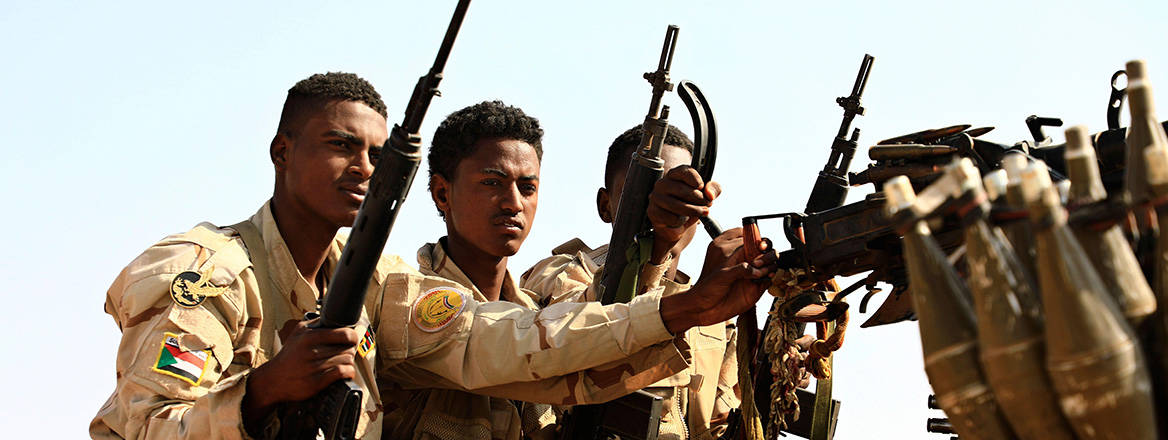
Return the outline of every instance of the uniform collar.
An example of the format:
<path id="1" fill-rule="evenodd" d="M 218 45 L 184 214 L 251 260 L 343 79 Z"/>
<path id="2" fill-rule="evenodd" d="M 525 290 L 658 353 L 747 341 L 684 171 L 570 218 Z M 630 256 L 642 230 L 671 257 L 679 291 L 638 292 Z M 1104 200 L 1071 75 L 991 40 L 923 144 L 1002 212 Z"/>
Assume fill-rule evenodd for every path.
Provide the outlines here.
<path id="1" fill-rule="evenodd" d="M 487 301 L 486 297 L 474 284 L 469 278 L 447 255 L 443 245 L 439 244 L 445 241 L 445 236 L 436 243 L 428 243 L 419 248 L 417 255 L 419 267 L 419 271 L 426 275 L 436 276 L 457 282 L 472 292 L 475 299 L 479 301 Z M 505 274 L 500 299 L 518 304 L 530 309 L 538 309 L 535 295 L 529 291 L 521 289 L 508 270 Z"/>
<path id="2" fill-rule="evenodd" d="M 314 283 L 304 279 L 299 272 L 272 214 L 269 200 L 249 220 L 258 227 L 270 258 L 269 272 L 273 285 L 283 298 L 288 298 L 295 311 L 302 313 L 317 311 L 317 299 L 320 295 Z M 321 269 L 326 277 L 331 275 L 330 268 L 334 267 L 343 247 L 342 239 L 338 237 L 331 243 L 326 260 Z"/>

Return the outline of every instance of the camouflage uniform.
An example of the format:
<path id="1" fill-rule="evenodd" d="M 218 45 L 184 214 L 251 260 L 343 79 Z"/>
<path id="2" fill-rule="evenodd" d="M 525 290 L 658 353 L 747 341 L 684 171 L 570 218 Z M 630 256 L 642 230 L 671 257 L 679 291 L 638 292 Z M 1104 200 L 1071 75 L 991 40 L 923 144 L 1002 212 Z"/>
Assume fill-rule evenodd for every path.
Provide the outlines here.
<path id="1" fill-rule="evenodd" d="M 730 410 L 739 406 L 739 398 L 735 389 L 737 385 L 736 331 L 731 321 L 718 324 L 693 328 L 687 331 L 685 337 L 693 351 L 693 363 L 684 371 L 651 385 L 646 391 L 662 396 L 665 400 L 659 435 L 659 439 L 712 439 L 724 432 L 726 419 Z M 521 279 L 522 286 L 541 295 L 540 304 L 547 305 L 568 302 L 595 301 L 597 275 L 607 255 L 607 245 L 591 251 L 577 238 L 556 248 L 552 257 L 542 260 L 526 272 Z M 687 277 L 679 273 L 680 281 L 661 278 L 668 261 L 662 265 L 657 279 L 641 279 L 642 286 L 661 286 L 666 297 L 688 289 Z"/>
<path id="2" fill-rule="evenodd" d="M 262 238 L 268 260 L 267 268 L 254 267 L 251 259 L 261 252 L 248 252 L 236 231 L 204 223 L 185 233 L 167 237 L 144 252 L 124 269 L 107 293 L 106 308 L 123 332 L 117 357 L 115 390 L 91 423 L 90 434 L 96 438 L 246 438 L 240 410 L 249 372 L 277 354 L 286 333 L 306 312 L 316 310 L 317 288 L 301 277 L 266 203 L 250 220 Z M 381 438 L 383 424 L 394 408 L 382 404 L 382 390 L 396 388 L 385 377 L 407 377 L 444 388 L 469 389 L 500 397 L 574 403 L 609 399 L 619 396 L 624 387 L 608 383 L 630 377 L 632 383 L 651 382 L 686 367 L 688 346 L 669 335 L 659 317 L 660 293 L 621 308 L 564 307 L 535 312 L 504 302 L 481 303 L 447 280 L 420 275 L 397 257 L 384 257 L 375 272 L 362 316 L 356 329 L 363 337 L 358 349 L 356 381 L 366 390 L 358 431 L 361 438 Z M 323 273 L 339 258 L 344 238 L 339 236 L 331 245 Z M 615 374 L 599 367 L 577 375 L 574 371 L 624 359 Z M 279 421 L 271 418 L 265 427 L 265 437 L 277 430 Z M 586 360 L 574 355 L 583 349 L 591 355 Z"/>
<path id="3" fill-rule="evenodd" d="M 448 424 L 459 426 L 473 426 L 473 431 L 490 432 L 490 438 L 517 439 L 522 435 L 531 435 L 545 427 L 551 427 L 546 431 L 554 431 L 555 417 L 550 405 L 515 402 L 502 398 L 476 394 L 461 390 L 425 388 L 405 390 L 405 386 L 426 387 L 428 383 L 410 384 L 404 380 L 395 386 L 399 391 L 387 394 L 387 400 L 398 406 L 398 410 L 390 418 L 400 418 L 405 426 L 393 431 L 412 436 L 430 426 Z M 442 245 L 429 243 L 422 246 L 417 253 L 419 271 L 424 274 L 443 278 L 457 283 L 470 292 L 476 301 L 487 302 L 487 298 L 447 255 Z M 522 290 L 508 272 L 505 276 L 499 300 L 514 303 L 531 310 L 539 310 L 534 293 Z M 409 420 L 411 416 L 418 421 Z"/>

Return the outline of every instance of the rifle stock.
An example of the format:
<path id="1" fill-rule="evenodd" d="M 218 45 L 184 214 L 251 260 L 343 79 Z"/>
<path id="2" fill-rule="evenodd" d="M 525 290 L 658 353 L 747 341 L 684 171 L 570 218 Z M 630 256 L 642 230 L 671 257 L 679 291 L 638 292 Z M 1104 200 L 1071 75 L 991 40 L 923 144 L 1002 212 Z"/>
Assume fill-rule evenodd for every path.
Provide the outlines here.
<path id="1" fill-rule="evenodd" d="M 333 328 L 348 327 L 357 324 L 363 309 L 367 288 L 402 204 L 405 200 L 421 160 L 421 146 L 420 127 L 433 97 L 440 95 L 438 88 L 444 67 L 471 0 L 459 0 L 436 59 L 429 72 L 417 82 L 401 124 L 395 124 L 383 147 L 370 180 L 369 189 L 354 222 L 350 236 L 330 280 L 320 312 L 320 319 L 312 325 L 318 328 Z M 355 439 L 363 395 L 361 388 L 351 380 L 336 382 L 308 400 L 287 406 L 282 413 L 282 421 L 278 439 Z"/>

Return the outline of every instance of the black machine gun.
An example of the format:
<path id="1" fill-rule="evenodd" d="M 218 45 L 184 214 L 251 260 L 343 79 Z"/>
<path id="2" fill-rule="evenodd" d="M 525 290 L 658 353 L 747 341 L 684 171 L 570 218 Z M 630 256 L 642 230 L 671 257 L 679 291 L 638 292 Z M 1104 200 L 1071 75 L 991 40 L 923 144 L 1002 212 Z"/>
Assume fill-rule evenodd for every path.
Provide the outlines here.
<path id="1" fill-rule="evenodd" d="M 841 290 L 837 295 L 841 298 L 865 286 L 870 291 L 860 306 L 863 313 L 878 281 L 892 285 L 892 292 L 880 308 L 861 327 L 889 324 L 912 318 L 907 299 L 907 281 L 900 252 L 900 238 L 883 212 L 885 204 L 883 193 L 877 191 L 854 203 L 832 207 L 847 188 L 820 191 L 826 180 L 835 180 L 838 188 L 838 173 L 826 173 L 830 169 L 847 171 L 847 165 L 833 166 L 838 157 L 850 157 L 837 151 L 834 147 L 825 172 L 821 172 L 809 201 L 807 212 L 747 217 L 743 223 L 753 225 L 760 219 L 778 217 L 783 219 L 784 234 L 793 247 L 779 254 L 780 267 L 801 269 L 815 282 L 870 272 L 865 278 Z M 960 125 L 921 131 L 884 140 L 869 148 L 868 155 L 872 162 L 863 171 L 847 173 L 846 185 L 857 186 L 870 183 L 879 188 L 890 178 L 904 174 L 918 191 L 940 177 L 943 166 L 959 156 L 970 158 L 983 174 L 1000 168 L 1006 154 L 1025 154 L 1031 161 L 1038 160 L 1047 163 L 1054 181 L 1066 179 L 1065 144 L 1055 145 L 1043 132 L 1043 127 L 1063 125 L 1061 119 L 1032 116 L 1025 120 L 1033 139 L 1010 144 L 1002 144 L 979 138 L 994 128 Z M 1113 91 L 1108 110 L 1109 129 L 1091 136 L 1099 161 L 1101 177 L 1109 194 L 1122 188 L 1126 157 L 1125 144 L 1126 128 L 1117 126 L 1119 106 L 1123 99 L 1122 89 L 1115 88 L 1113 83 Z M 933 233 L 944 249 L 952 251 L 961 245 L 961 236 L 957 222 L 932 227 Z M 810 209 L 825 205 L 828 209 Z"/>
<path id="2" fill-rule="evenodd" d="M 351 233 L 328 285 L 318 320 L 312 326 L 319 328 L 337 328 L 353 326 L 358 322 L 363 308 L 367 288 L 401 206 L 406 197 L 421 160 L 421 138 L 419 134 L 422 122 L 433 97 L 440 96 L 438 86 L 443 77 L 443 70 L 471 0 L 460 0 L 456 8 L 434 63 L 429 72 L 418 80 L 401 124 L 394 124 L 370 178 L 369 188 L 355 220 Z M 354 439 L 362 406 L 363 390 L 350 379 L 335 382 L 310 399 L 287 406 L 280 413 L 282 423 L 278 437 L 284 439 Z"/>
<path id="3" fill-rule="evenodd" d="M 861 129 L 850 127 L 856 116 L 864 114 L 865 110 L 860 102 L 875 58 L 865 53 L 850 94 L 835 100 L 844 110 L 840 127 L 831 145 L 831 152 L 828 162 L 819 174 L 807 203 L 805 211 L 809 213 L 828 211 L 843 205 L 851 185 L 848 170 L 856 149 Z M 749 358 L 738 361 L 749 363 L 750 374 L 754 381 L 753 392 L 755 407 L 760 409 L 759 416 L 762 426 L 769 426 L 769 412 L 760 410 L 770 408 L 770 391 L 773 378 L 769 361 L 760 344 L 765 327 L 760 333 L 754 311 L 750 310 L 738 318 L 739 343 L 746 346 L 745 352 L 755 354 Z M 809 422 L 790 425 L 791 433 L 808 438 L 830 438 L 834 429 L 834 420 L 839 408 L 839 402 L 830 399 L 830 386 L 825 382 L 816 395 L 804 392 L 800 394 L 801 406 L 814 405 L 820 414 L 813 414 L 816 419 Z M 759 245 L 762 240 L 756 220 L 775 217 L 797 218 L 798 214 L 776 214 L 743 218 L 743 229 L 747 258 L 752 259 L 760 254 Z M 745 437 L 746 424 L 750 423 L 739 409 L 734 409 L 730 415 L 727 432 L 723 435 L 722 439 L 736 439 Z M 792 221 L 785 223 L 788 238 L 793 244 L 799 241 L 800 229 Z M 790 267 L 803 267 L 781 259 L 779 263 L 786 263 Z M 825 282 L 835 277 L 826 277 L 820 281 Z"/>
<path id="4" fill-rule="evenodd" d="M 816 213 L 784 215 L 784 229 L 793 249 L 779 253 L 780 266 L 805 269 L 807 275 L 818 280 L 869 273 L 865 278 L 842 290 L 839 295 L 845 296 L 865 286 L 870 291 L 860 306 L 863 313 L 878 281 L 890 284 L 893 290 L 882 306 L 861 327 L 867 327 L 898 322 L 913 317 L 907 298 L 907 280 L 901 256 L 900 238 L 883 212 L 885 204 L 883 194 L 877 191 L 854 203 Z M 1053 180 L 1062 181 L 1066 173 L 1065 145 L 1051 145 L 1048 138 L 1006 145 L 976 138 L 989 131 L 989 127 L 970 129 L 967 124 L 920 132 L 883 141 L 869 149 L 869 157 L 874 161 L 865 170 L 848 175 L 852 185 L 871 183 L 878 188 L 887 180 L 898 175 L 907 175 L 915 188 L 922 189 L 939 177 L 943 166 L 957 156 L 970 158 L 984 174 L 999 168 L 1006 154 L 1025 154 L 1031 159 L 1047 163 Z M 1109 193 L 1117 192 L 1123 185 L 1126 128 L 1114 128 L 1092 135 L 1103 180 Z M 945 250 L 952 251 L 961 245 L 960 227 L 951 220 L 933 229 L 933 234 Z M 1058 120 L 1030 117 L 1029 121 L 1051 123 Z"/>
<path id="5" fill-rule="evenodd" d="M 779 253 L 779 266 L 790 269 L 801 269 L 810 281 L 824 283 L 839 277 L 868 273 L 867 277 L 833 294 L 835 302 L 865 286 L 869 291 L 860 304 L 860 311 L 865 312 L 868 300 L 879 290 L 874 287 L 881 282 L 891 285 L 892 290 L 887 299 L 862 327 L 889 324 L 913 318 L 900 239 L 884 212 L 885 198 L 879 190 L 854 203 L 841 204 L 848 187 L 870 183 L 879 189 L 885 181 L 899 175 L 907 175 L 915 190 L 920 191 L 941 176 L 943 167 L 957 157 L 970 158 L 983 174 L 1000 168 L 1006 154 L 1023 154 L 1031 161 L 1044 161 L 1054 181 L 1064 180 L 1066 175 L 1065 144 L 1055 145 L 1043 132 L 1044 127 L 1063 125 L 1059 119 L 1031 116 L 1025 120 L 1033 139 L 1010 144 L 1000 144 L 982 138 L 992 127 L 972 128 L 967 124 L 917 132 L 884 140 L 869 148 L 868 155 L 872 162 L 861 172 L 847 172 L 848 162 L 855 147 L 855 135 L 850 146 L 840 142 L 850 119 L 845 112 L 845 120 L 833 146 L 828 164 L 817 180 L 805 212 L 744 217 L 749 250 L 762 240 L 756 229 L 758 219 L 782 218 L 784 233 L 792 248 Z M 1118 114 L 1124 97 L 1123 90 L 1116 87 L 1115 81 L 1122 71 L 1112 77 L 1112 93 L 1107 113 L 1108 130 L 1091 135 L 1105 188 L 1109 194 L 1122 193 L 1126 158 L 1126 128 L 1120 127 Z M 1099 220 L 1091 217 L 1124 215 L 1132 205 L 1146 202 L 1108 200 L 1072 211 L 1070 222 Z M 755 344 L 756 349 L 751 368 L 755 379 L 756 401 L 760 408 L 767 408 L 771 378 L 765 356 Z M 960 225 L 951 218 L 937 218 L 942 223 L 930 226 L 935 238 L 948 254 L 962 245 Z M 862 67 L 855 90 L 862 91 L 861 81 L 866 75 Z M 1010 221 L 996 215 L 1011 213 L 995 212 L 994 221 Z M 839 98 L 843 106 L 847 98 Z"/>

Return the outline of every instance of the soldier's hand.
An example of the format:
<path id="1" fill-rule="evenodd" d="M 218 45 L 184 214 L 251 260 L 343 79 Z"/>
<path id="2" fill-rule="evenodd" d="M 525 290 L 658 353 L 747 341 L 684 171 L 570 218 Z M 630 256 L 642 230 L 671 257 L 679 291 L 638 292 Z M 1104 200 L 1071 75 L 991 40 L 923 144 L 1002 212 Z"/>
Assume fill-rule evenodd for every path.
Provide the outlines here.
<path id="1" fill-rule="evenodd" d="M 322 328 L 308 328 L 306 322 L 298 322 L 284 341 L 283 346 L 276 356 L 250 373 L 243 402 L 244 423 L 263 419 L 269 414 L 276 404 L 306 400 L 337 380 L 354 378 L 356 374 L 355 359 L 355 348 L 360 338 L 353 328 L 326 329 Z"/>
<path id="2" fill-rule="evenodd" d="M 700 216 L 707 215 L 713 202 L 721 193 L 721 186 L 715 181 L 704 182 L 698 172 L 688 165 L 682 165 L 668 171 L 655 185 L 649 197 L 649 205 L 647 209 L 647 215 L 654 229 L 654 262 L 659 263 L 664 260 L 665 253 L 681 240 L 687 230 L 698 222 Z"/>
<path id="3" fill-rule="evenodd" d="M 714 239 L 708 247 L 705 262 L 700 277 L 691 289 L 684 294 L 663 298 L 661 302 L 661 314 L 667 329 L 675 335 L 693 326 L 709 325 L 722 322 L 746 311 L 758 301 L 769 282 L 768 276 L 774 271 L 775 256 L 773 252 L 765 252 L 753 261 L 747 263 L 744 256 L 742 228 L 733 228 Z"/>

